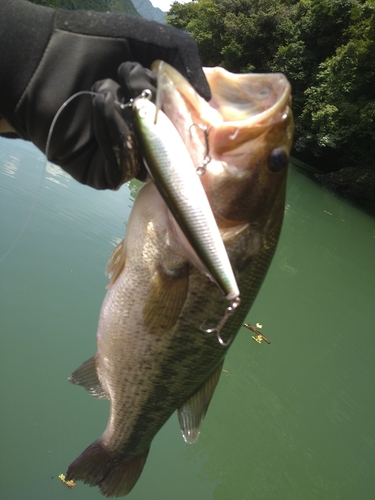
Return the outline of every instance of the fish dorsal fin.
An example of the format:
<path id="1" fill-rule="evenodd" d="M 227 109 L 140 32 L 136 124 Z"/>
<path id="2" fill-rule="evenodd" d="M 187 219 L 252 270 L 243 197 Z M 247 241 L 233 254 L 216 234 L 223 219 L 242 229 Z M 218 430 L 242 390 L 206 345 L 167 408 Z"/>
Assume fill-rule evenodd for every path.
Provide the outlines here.
<path id="1" fill-rule="evenodd" d="M 71 383 L 82 386 L 84 388 L 93 396 L 99 398 L 108 398 L 98 378 L 96 367 L 96 355 L 91 358 L 83 363 L 70 375 L 68 379 Z"/>
<path id="2" fill-rule="evenodd" d="M 178 410 L 178 417 L 184 441 L 190 444 L 194 443 L 198 438 L 200 431 L 200 426 L 205 415 L 221 374 L 224 359 L 200 387 Z"/>
<path id="3" fill-rule="evenodd" d="M 154 275 L 151 281 L 149 293 L 145 301 L 145 306 L 143 310 L 144 325 L 151 331 L 168 331 L 174 326 L 180 314 L 186 299 L 189 279 L 189 265 L 186 264 L 174 270 L 167 273 L 164 269 L 160 268 Z"/>
<path id="4" fill-rule="evenodd" d="M 126 258 L 124 248 L 124 240 L 122 240 L 114 249 L 110 257 L 105 270 L 105 274 L 108 276 L 111 275 L 110 280 L 106 288 L 110 289 L 117 279 L 121 273 L 125 265 Z"/>

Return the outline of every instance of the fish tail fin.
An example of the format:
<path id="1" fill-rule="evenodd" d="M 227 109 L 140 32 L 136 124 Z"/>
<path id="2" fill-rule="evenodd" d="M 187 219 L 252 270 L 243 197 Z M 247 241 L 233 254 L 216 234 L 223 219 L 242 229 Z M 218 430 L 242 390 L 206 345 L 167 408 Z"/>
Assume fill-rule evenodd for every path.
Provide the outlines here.
<path id="1" fill-rule="evenodd" d="M 149 449 L 139 456 L 129 458 L 118 455 L 110 454 L 100 438 L 93 443 L 79 456 L 69 465 L 65 480 L 80 480 L 92 486 L 98 486 L 103 496 L 110 497 L 117 497 L 127 495 L 135 485 L 142 471 L 146 461 Z"/>

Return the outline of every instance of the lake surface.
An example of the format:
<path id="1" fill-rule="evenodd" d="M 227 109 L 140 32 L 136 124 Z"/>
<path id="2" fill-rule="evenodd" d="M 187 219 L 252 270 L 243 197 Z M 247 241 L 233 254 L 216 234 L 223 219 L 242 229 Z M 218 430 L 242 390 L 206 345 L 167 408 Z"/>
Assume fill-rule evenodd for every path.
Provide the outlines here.
<path id="1" fill-rule="evenodd" d="M 375 499 L 375 220 L 341 199 L 325 191 L 293 167 L 289 177 L 285 222 L 278 249 L 258 298 L 248 316 L 249 323 L 263 325 L 262 332 L 272 341 L 271 345 L 253 342 L 251 333 L 243 328 L 227 355 L 223 374 L 195 446 L 183 443 L 175 414 L 156 436 L 140 480 L 127 498 L 134 500 L 371 500 Z M 6 255 L 0 263 L 0 401 L 0 500 L 93 500 L 103 498 L 98 491 L 79 482 L 72 491 L 58 479 L 72 460 L 103 432 L 108 418 L 108 402 L 90 397 L 84 390 L 68 383 L 67 376 L 96 351 L 95 337 L 98 316 L 107 281 L 103 271 L 112 249 L 122 238 L 139 183 L 133 181 L 116 192 L 97 192 L 76 182 L 56 166 L 45 166 L 44 156 L 27 142 L 0 139 L 0 257 Z M 33 212 L 21 236 L 17 239 L 35 201 Z"/>

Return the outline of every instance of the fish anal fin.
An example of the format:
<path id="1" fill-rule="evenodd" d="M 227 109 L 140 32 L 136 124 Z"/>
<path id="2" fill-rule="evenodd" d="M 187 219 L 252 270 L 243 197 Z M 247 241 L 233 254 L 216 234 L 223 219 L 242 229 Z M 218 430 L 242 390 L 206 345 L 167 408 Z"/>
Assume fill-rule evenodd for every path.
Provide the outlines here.
<path id="1" fill-rule="evenodd" d="M 97 374 L 96 363 L 96 355 L 91 358 L 83 363 L 69 376 L 68 380 L 72 383 L 81 386 L 86 389 L 88 393 L 95 397 L 100 398 L 108 398 L 100 382 Z"/>
<path id="2" fill-rule="evenodd" d="M 154 275 L 150 284 L 150 290 L 143 311 L 144 325 L 151 331 L 159 331 L 164 332 L 170 330 L 175 324 L 180 314 L 185 302 L 188 290 L 189 274 L 189 264 L 185 264 L 172 272 L 167 273 L 164 269 L 160 268 Z"/>
<path id="3" fill-rule="evenodd" d="M 124 268 L 126 259 L 126 253 L 124 247 L 124 240 L 122 240 L 114 249 L 110 257 L 106 267 L 105 273 L 107 276 L 111 276 L 110 280 L 106 288 L 110 289 L 112 286 L 114 284 Z"/>
<path id="4" fill-rule="evenodd" d="M 122 456 L 108 451 L 100 438 L 93 443 L 79 456 L 69 465 L 65 480 L 80 480 L 91 486 L 98 486 L 103 496 L 110 497 L 126 496 L 132 489 L 136 483 L 142 471 L 146 461 L 149 449 L 139 456 L 128 458 Z"/>
<path id="5" fill-rule="evenodd" d="M 183 438 L 185 442 L 192 444 L 197 441 L 200 431 L 200 425 L 207 411 L 210 402 L 220 377 L 224 360 L 222 361 L 199 388 L 178 410 L 178 417 Z"/>

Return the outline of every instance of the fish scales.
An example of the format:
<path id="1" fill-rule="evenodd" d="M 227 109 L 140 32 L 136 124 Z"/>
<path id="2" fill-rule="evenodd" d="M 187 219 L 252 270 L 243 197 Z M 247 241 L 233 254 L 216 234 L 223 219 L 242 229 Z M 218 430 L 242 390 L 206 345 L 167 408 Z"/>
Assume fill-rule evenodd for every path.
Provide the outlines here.
<path id="1" fill-rule="evenodd" d="M 131 491 L 143 470 L 152 439 L 176 409 L 184 439 L 191 444 L 198 438 L 201 423 L 222 371 L 222 363 L 229 347 L 219 344 L 216 334 L 203 331 L 218 324 L 228 303 L 213 282 L 189 261 L 188 255 L 175 233 L 168 208 L 153 183 L 149 182 L 138 193 L 129 220 L 125 239 L 113 252 L 106 270 L 112 275 L 100 314 L 97 336 L 98 351 L 95 356 L 72 373 L 70 381 L 86 388 L 92 395 L 109 398 L 111 404 L 109 420 L 105 432 L 70 465 L 66 476 L 67 480 L 81 480 L 93 486 L 98 486 L 102 494 L 109 497 L 126 495 Z M 290 109 L 290 87 L 285 78 L 279 75 L 256 76 L 256 87 L 249 103 L 248 120 L 244 119 L 244 98 L 241 96 L 241 120 L 233 128 L 231 120 L 236 113 L 234 101 L 230 107 L 229 119 L 224 109 L 220 114 L 220 98 L 228 108 L 228 100 L 236 96 L 236 82 L 240 81 L 239 92 L 252 83 L 254 75 L 237 77 L 221 70 L 206 70 L 216 106 L 215 113 L 171 67 L 159 65 L 158 81 L 164 110 L 179 131 L 195 163 L 199 162 L 205 150 L 203 134 L 189 132 L 193 123 L 210 124 L 210 152 L 212 159 L 201 179 L 224 242 L 241 294 L 241 304 L 222 327 L 221 336 L 226 341 L 235 337 L 257 294 L 273 256 L 280 232 L 284 209 L 287 166 L 293 131 L 293 121 Z M 252 101 L 264 98 L 264 93 L 257 90 L 263 79 L 268 89 L 267 106 Z M 255 114 L 254 107 L 262 110 Z"/>
<path id="2" fill-rule="evenodd" d="M 137 238 L 134 254 L 127 255 L 127 261 L 135 260 L 135 272 L 128 275 L 124 272 L 116 284 L 109 292 L 103 307 L 101 318 L 114 317 L 107 313 L 107 307 L 114 307 L 116 311 L 123 311 L 122 303 L 126 300 L 129 314 L 118 318 L 118 329 L 115 333 L 111 323 L 111 342 L 102 346 L 102 342 L 98 338 L 100 359 L 108 359 L 108 366 L 102 367 L 98 365 L 99 374 L 105 370 L 108 378 L 113 377 L 116 381 L 116 386 L 131 386 L 133 391 L 131 402 L 132 408 L 127 408 L 128 396 L 124 400 L 122 393 L 117 391 L 110 397 L 114 415 L 112 425 L 116 427 L 117 421 L 121 422 L 118 431 L 114 432 L 112 427 L 108 429 L 108 443 L 112 444 L 111 437 L 121 444 L 129 439 L 124 437 L 133 427 L 134 406 L 140 409 L 147 422 L 167 420 L 172 412 L 182 404 L 215 367 L 226 352 L 218 343 L 197 329 L 196 321 L 202 325 L 207 317 L 204 298 L 206 293 L 215 289 L 215 285 L 205 277 L 206 287 L 201 287 L 201 272 L 194 280 L 195 268 L 189 268 L 189 278 L 191 290 L 181 312 L 181 318 L 172 330 L 166 331 L 167 318 L 157 316 L 157 321 L 144 329 L 143 312 L 139 311 L 138 325 L 136 310 L 150 292 L 150 285 L 159 264 L 157 255 L 162 253 L 164 266 L 163 271 L 172 272 L 186 265 L 186 260 L 175 259 L 178 248 L 167 248 L 165 234 L 166 228 L 154 226 L 152 237 L 148 231 L 147 244 L 143 244 L 142 239 Z M 145 432 L 145 436 L 135 450 L 135 455 L 143 450 L 143 441 L 149 446 L 150 440 L 160 427 L 160 422 L 156 427 L 142 425 L 141 433 Z M 122 332 L 129 315 L 132 317 L 133 335 L 138 340 L 135 344 L 132 337 L 124 340 Z M 141 197 L 158 198 L 154 186 L 150 184 L 142 189 Z M 140 270 L 138 251 L 145 247 L 147 248 L 142 262 L 147 264 Z M 221 315 L 226 306 L 224 298 L 216 307 L 217 311 L 216 317 Z M 128 226 L 129 239 L 133 236 L 132 219 Z M 107 326 L 102 319 L 99 323 L 99 331 Z M 206 364 L 201 364 L 202 352 L 206 353 Z M 146 214 L 144 224 L 148 225 L 151 214 Z M 126 414 L 127 427 L 121 426 Z M 121 370 L 123 375 L 123 382 L 118 383 Z M 191 311 L 194 311 L 195 321 L 191 321 Z M 156 263 L 156 269 L 149 265 L 150 261 Z M 129 370 L 123 371 L 121 366 L 128 366 Z M 136 227 L 138 233 L 140 228 L 138 219 Z M 147 392 L 142 391 L 147 384 Z M 187 378 L 191 381 L 186 385 Z M 172 265 L 166 268 L 168 262 Z M 176 402 L 176 392 L 179 398 Z M 171 253 L 170 260 L 167 253 Z"/>
<path id="3" fill-rule="evenodd" d="M 184 402 L 205 380 L 223 358 L 226 351 L 215 339 L 202 333 L 198 328 L 209 320 L 216 321 L 225 307 L 225 300 L 219 301 L 213 283 L 207 278 L 202 282 L 202 275 L 193 268 L 190 270 L 189 283 L 190 293 L 181 312 L 181 318 L 170 332 L 165 333 L 163 324 L 153 325 L 153 331 L 145 333 L 143 325 L 136 326 L 133 335 L 137 338 L 137 342 L 124 342 L 121 333 L 110 347 L 111 357 L 106 373 L 113 372 L 116 384 L 126 388 L 126 396 L 121 392 L 111 397 L 113 420 L 112 425 L 108 430 L 107 446 L 117 447 L 127 443 L 121 451 L 138 455 L 146 450 L 155 434 L 175 409 L 180 407 Z M 241 281 L 248 281 L 252 284 L 244 288 L 249 291 L 244 299 L 244 309 L 246 313 L 257 291 L 253 285 L 259 283 L 263 271 L 259 262 L 264 258 L 263 267 L 268 267 L 269 251 L 264 255 L 258 255 L 256 265 L 249 274 L 242 277 Z M 135 308 L 144 295 L 149 293 L 149 287 L 139 288 L 136 283 L 119 283 L 114 293 L 120 293 L 124 290 L 133 290 L 131 301 Z M 242 315 L 237 313 L 228 322 L 223 331 L 223 337 L 228 336 L 227 332 L 237 331 L 241 327 Z M 161 233 L 156 239 L 153 251 L 149 248 L 153 255 L 160 251 L 160 241 L 165 239 Z M 118 374 L 123 365 L 128 367 L 120 384 Z M 149 273 L 144 282 L 149 283 L 155 270 L 148 268 Z M 150 198 L 150 190 L 155 188 L 150 184 L 143 194 Z M 132 388 L 131 408 L 129 406 L 129 384 Z M 140 428 L 134 427 L 133 418 L 142 423 Z M 104 357 L 109 355 L 101 347 L 99 353 Z M 140 273 L 134 276 L 137 282 Z M 113 299 L 109 293 L 109 302 Z M 209 302 L 207 296 L 213 297 Z M 123 327 L 120 321 L 120 332 Z M 210 318 L 206 316 L 210 310 Z M 135 414 L 135 408 L 140 412 Z M 246 242 L 244 233 L 244 247 Z M 137 292 L 133 293 L 136 286 Z M 130 300 L 128 295 L 125 300 Z"/>

